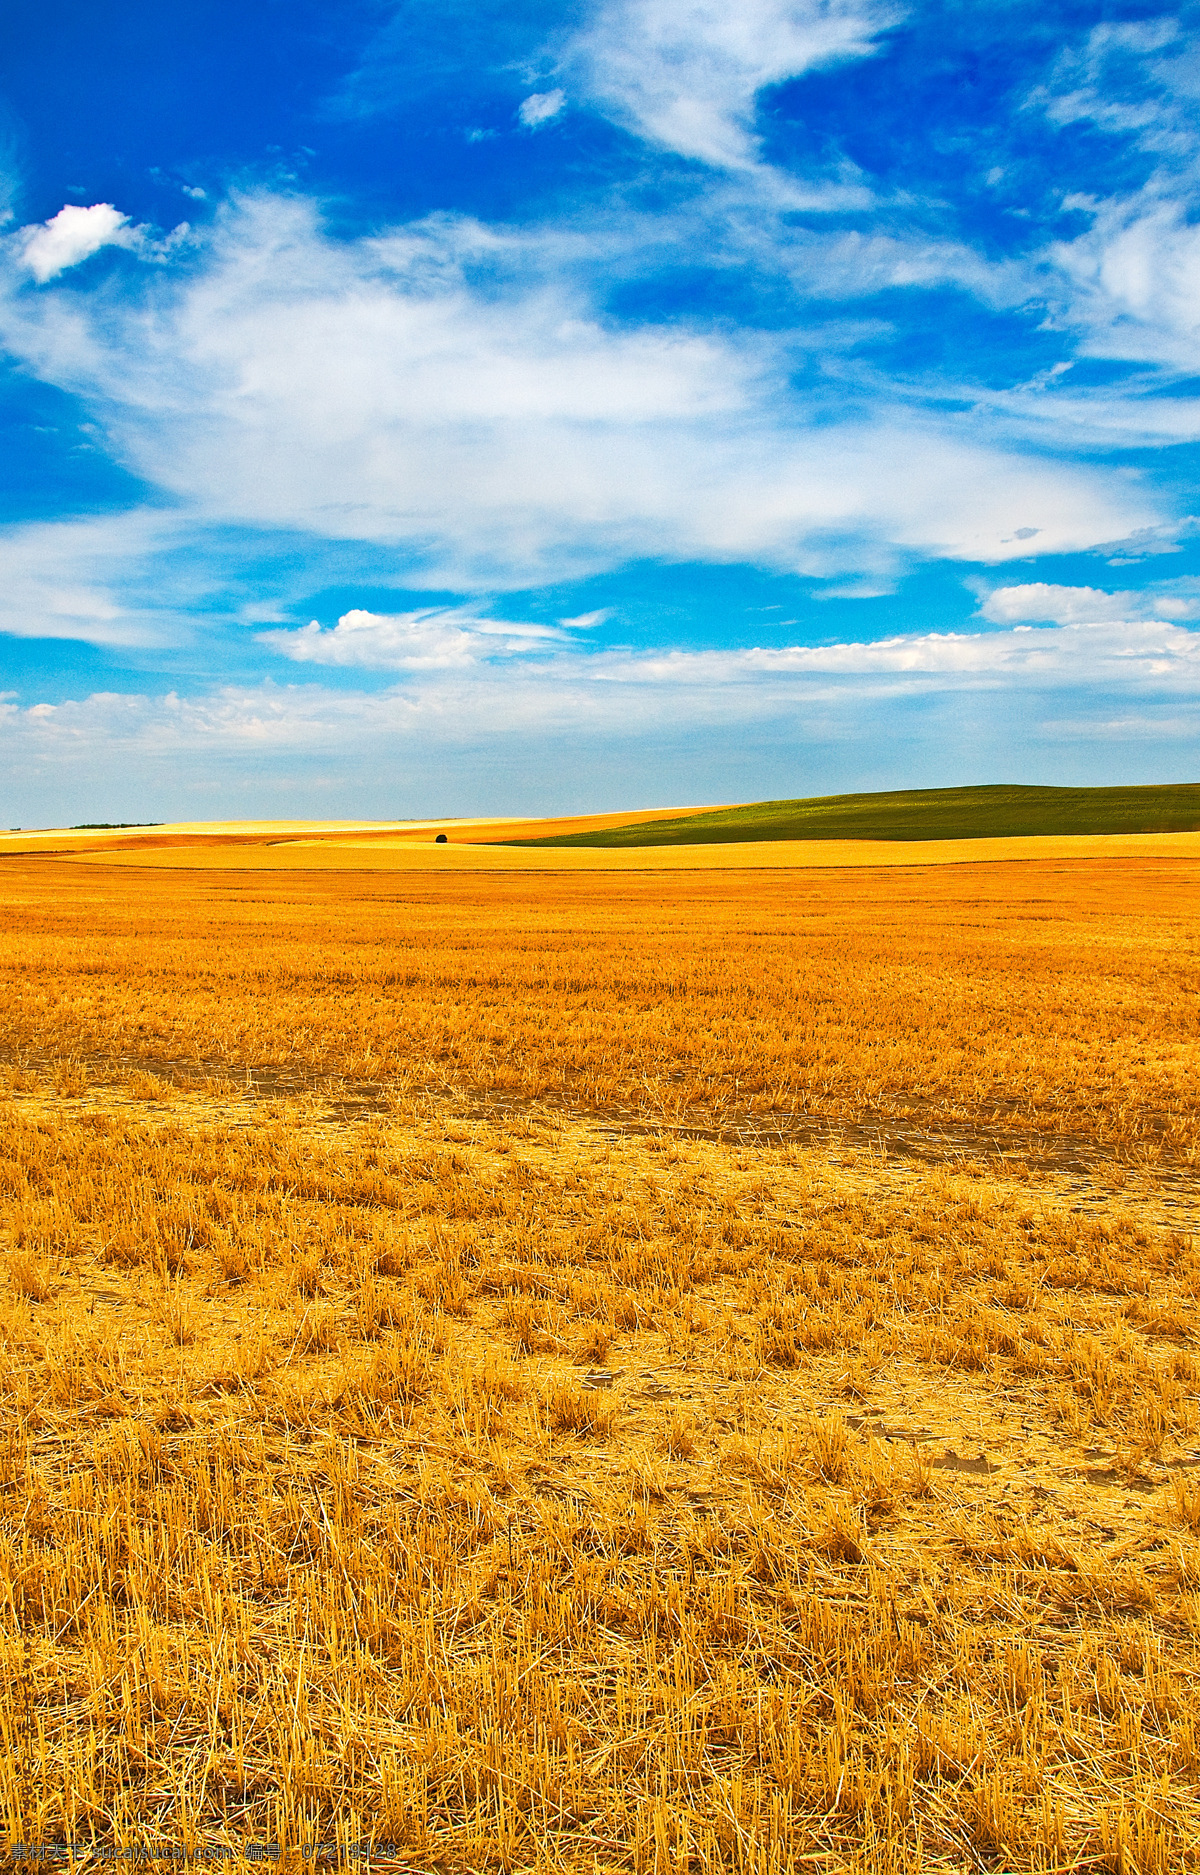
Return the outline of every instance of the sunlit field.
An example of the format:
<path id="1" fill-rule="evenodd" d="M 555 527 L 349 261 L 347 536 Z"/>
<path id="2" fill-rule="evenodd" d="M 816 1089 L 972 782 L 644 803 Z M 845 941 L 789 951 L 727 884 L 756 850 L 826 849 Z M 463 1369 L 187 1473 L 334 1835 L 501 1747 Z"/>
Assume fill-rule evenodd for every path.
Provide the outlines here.
<path id="1" fill-rule="evenodd" d="M 0 1635 L 0 1832 L 9 1845 L 253 1858 L 270 1844 L 292 1868 L 366 1856 L 383 1870 L 730 1872 L 1098 1869 L 1137 1875 L 1200 1868 L 1200 1372 L 1196 1180 L 1200 1148 L 1197 835 L 1061 846 L 1053 856 L 958 863 L 750 864 L 744 845 L 642 866 L 631 851 L 468 855 L 368 867 L 326 848 L 146 846 L 0 857 Z"/>

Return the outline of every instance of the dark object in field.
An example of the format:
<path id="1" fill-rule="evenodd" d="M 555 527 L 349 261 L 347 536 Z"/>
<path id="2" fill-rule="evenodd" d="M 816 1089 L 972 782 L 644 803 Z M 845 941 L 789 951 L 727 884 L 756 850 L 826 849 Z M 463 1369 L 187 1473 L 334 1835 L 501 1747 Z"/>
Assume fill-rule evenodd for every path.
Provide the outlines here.
<path id="1" fill-rule="evenodd" d="M 447 843 L 447 837 L 445 833 L 440 833 L 436 836 L 435 843 Z"/>

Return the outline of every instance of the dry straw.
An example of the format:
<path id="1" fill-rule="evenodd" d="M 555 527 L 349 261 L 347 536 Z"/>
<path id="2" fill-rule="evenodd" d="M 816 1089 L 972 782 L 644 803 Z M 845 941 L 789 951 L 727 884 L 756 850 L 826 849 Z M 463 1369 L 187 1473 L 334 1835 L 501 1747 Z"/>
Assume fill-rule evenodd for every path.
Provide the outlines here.
<path id="1" fill-rule="evenodd" d="M 43 861 L 10 871 L 2 997 L 14 1058 L 0 1124 L 0 1820 L 7 1843 L 167 1849 L 387 1842 L 383 1865 L 428 1870 L 629 1870 L 641 1875 L 955 1869 L 1167 1871 L 1200 1867 L 1197 1257 L 1187 1181 L 1196 1137 L 1195 1015 L 1175 987 L 1194 967 L 1196 886 L 1168 870 L 1017 868 L 926 880 L 622 881 L 619 903 L 585 879 L 439 881 L 207 880 L 89 872 L 86 904 Z M 911 1128 L 901 1155 L 804 1137 L 786 1114 L 862 1119 L 871 1109 Z M 1027 1162 L 996 1158 L 998 1134 L 1026 1138 Z M 1036 1162 L 1055 1128 L 1075 1143 Z"/>

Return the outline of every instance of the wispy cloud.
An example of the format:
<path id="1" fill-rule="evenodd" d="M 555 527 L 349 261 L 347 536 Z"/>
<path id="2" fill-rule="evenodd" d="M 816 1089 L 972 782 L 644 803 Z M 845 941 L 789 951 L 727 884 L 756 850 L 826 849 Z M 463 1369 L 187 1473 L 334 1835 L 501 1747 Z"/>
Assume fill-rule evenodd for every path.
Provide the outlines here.
<path id="1" fill-rule="evenodd" d="M 564 63 L 579 72 L 590 99 L 617 122 L 660 147 L 722 169 L 749 169 L 759 162 L 754 127 L 755 100 L 764 89 L 816 67 L 872 55 L 881 32 L 901 17 L 900 9 L 877 0 L 742 0 L 732 7 L 719 0 L 604 0 L 569 46 Z"/>
<path id="2" fill-rule="evenodd" d="M 27 639 L 75 640 L 108 647 L 148 647 L 178 642 L 182 630 L 177 610 L 147 587 L 146 576 L 155 557 L 179 549 L 177 524 L 169 517 L 146 511 L 120 515 L 27 524 L 0 530 L 0 633 Z"/>
<path id="3" fill-rule="evenodd" d="M 1053 123 L 1062 126 L 1086 122 L 1115 137 L 1132 140 L 1171 166 L 1194 164 L 1196 151 L 1187 113 L 1200 91 L 1200 81 L 1193 46 L 1181 20 L 1164 13 L 1155 19 L 1100 22 L 1082 36 L 1067 40 L 1045 81 L 1034 88 L 1028 103 L 1043 110 Z"/>
<path id="4" fill-rule="evenodd" d="M 887 404 L 835 415 L 827 389 L 805 392 L 790 383 L 791 342 L 761 333 L 606 320 L 585 277 L 550 241 L 507 238 L 443 218 L 379 239 L 332 241 L 307 202 L 263 194 L 231 203 L 185 270 L 156 271 L 136 298 L 9 295 L 0 309 L 7 344 L 51 380 L 86 397 L 124 461 L 199 516 L 403 547 L 414 581 L 469 590 L 568 577 L 640 556 L 752 561 L 821 575 L 886 571 L 922 553 L 997 562 L 1027 552 L 1018 529 L 1036 528 L 1040 549 L 1057 552 L 1115 539 L 1165 518 L 1153 500 L 1126 479 L 1012 450 L 985 420 Z"/>
<path id="5" fill-rule="evenodd" d="M 1200 154 L 1195 131 L 1200 79 L 1193 41 L 1180 20 L 1165 16 L 1153 20 L 1103 23 L 1063 51 L 1047 83 L 1036 89 L 1030 101 L 1060 127 L 1084 122 L 1147 159 L 1141 185 L 1110 196 L 1081 190 L 1066 193 L 1064 207 L 1091 218 L 1089 230 L 1073 239 L 1052 244 L 1046 257 L 1066 288 L 1060 316 L 1083 330 L 1083 351 L 1094 356 L 1143 361 L 1192 372 L 1200 356 L 1200 231 L 1195 224 L 1200 200 Z"/>
<path id="6" fill-rule="evenodd" d="M 521 124 L 527 128 L 533 129 L 551 121 L 562 113 L 566 103 L 566 93 L 560 88 L 555 88 L 547 92 L 531 94 L 524 99 L 518 109 L 518 117 Z"/>
<path id="7" fill-rule="evenodd" d="M 1105 687 L 1167 686 L 1200 692 L 1200 633 L 1162 617 L 1105 616 L 1100 594 L 1086 600 L 1020 597 L 1037 589 L 1007 588 L 993 595 L 996 615 L 1007 613 L 1008 631 L 908 633 L 862 642 L 697 651 L 590 650 L 548 629 L 475 620 L 465 629 L 449 614 L 432 611 L 390 620 L 363 613 L 347 615 L 333 631 L 305 630 L 264 635 L 274 648 L 295 659 L 335 663 L 391 665 L 421 674 L 394 694 L 418 712 L 448 694 L 477 730 L 504 735 L 511 721 L 490 716 L 496 682 L 521 690 L 526 724 L 576 706 L 590 717 L 606 713 L 609 729 L 621 721 L 617 695 L 674 698 L 669 708 L 709 715 L 712 710 L 772 711 L 781 697 L 800 697 L 834 679 L 838 685 L 899 680 L 923 690 L 955 690 L 1009 679 L 1041 685 L 1050 680 Z M 1036 629 L 1022 621 L 1077 604 L 1088 620 Z M 535 652 L 540 655 L 514 673 L 499 671 L 493 661 Z M 361 640 L 369 646 L 365 656 L 350 648 Z"/>
<path id="8" fill-rule="evenodd" d="M 225 686 L 194 698 L 98 695 L 85 704 L 4 706 L 10 735 L 93 740 L 97 747 L 167 741 L 188 748 L 306 750 L 351 755 L 357 738 L 449 736 L 456 743 L 499 745 L 514 738 L 545 738 L 575 732 L 610 741 L 635 729 L 680 732 L 689 727 L 763 723 L 812 707 L 846 707 L 993 691 L 1100 696 L 1111 715 L 1114 691 L 1126 699 L 1125 716 L 1159 698 L 1200 704 L 1200 634 L 1167 621 L 1124 621 L 1038 628 L 1020 625 L 1002 632 L 908 634 L 866 643 L 662 653 L 565 649 L 506 668 L 487 658 L 439 654 L 407 663 L 411 676 L 384 691 L 330 690 L 317 685 Z M 274 642 L 288 656 L 296 643 L 314 643 L 307 630 Z"/>
<path id="9" fill-rule="evenodd" d="M 259 811 L 403 813 L 475 811 L 496 805 L 497 776 L 506 776 L 504 806 L 616 805 L 828 791 L 840 785 L 938 785 L 989 778 L 1101 780 L 1134 747 L 1145 779 L 1167 779 L 1200 748 L 1200 634 L 1161 620 L 977 632 L 905 634 L 868 643 L 656 654 L 542 646 L 540 656 L 454 655 L 444 639 L 433 656 L 381 691 L 271 682 L 220 686 L 194 696 L 98 693 L 78 701 L 28 706 L 0 697 L 1 767 L 17 819 L 80 818 L 82 799 L 104 799 L 115 818 L 142 814 L 195 816 L 247 800 Z M 317 636 L 308 629 L 272 646 L 284 652 Z M 1063 748 L 1076 745 L 1080 759 L 1063 769 Z M 863 741 L 878 752 L 864 773 Z M 430 633 L 452 631 L 430 612 Z M 358 628 L 382 634 L 387 620 Z"/>
<path id="10" fill-rule="evenodd" d="M 593 663 L 589 673 L 596 681 L 652 684 L 762 686 L 765 695 L 771 682 L 786 686 L 787 679 L 906 679 L 921 689 L 967 688 L 1000 680 L 1044 684 L 1051 679 L 1085 686 L 1167 684 L 1191 690 L 1200 684 L 1200 634 L 1163 620 L 1125 620 L 1035 629 L 1023 623 L 1004 633 L 943 632 L 908 634 L 862 643 L 620 657 L 612 654 Z"/>
<path id="11" fill-rule="evenodd" d="M 1195 198 L 1163 201 L 1153 189 L 1137 197 L 1083 205 L 1093 218 L 1089 231 L 1072 242 L 1054 244 L 1048 256 L 1071 290 L 1066 315 L 1083 329 L 1083 349 L 1088 355 L 1150 362 L 1189 372 L 1200 362 L 1200 228 L 1193 220 Z"/>
<path id="12" fill-rule="evenodd" d="M 542 625 L 484 618 L 464 609 L 429 608 L 398 615 L 381 615 L 357 608 L 341 616 L 333 629 L 323 629 L 317 620 L 298 630 L 278 630 L 258 634 L 259 640 L 293 661 L 338 666 L 419 671 L 470 667 L 481 659 L 521 654 L 563 641 L 564 633 Z"/>

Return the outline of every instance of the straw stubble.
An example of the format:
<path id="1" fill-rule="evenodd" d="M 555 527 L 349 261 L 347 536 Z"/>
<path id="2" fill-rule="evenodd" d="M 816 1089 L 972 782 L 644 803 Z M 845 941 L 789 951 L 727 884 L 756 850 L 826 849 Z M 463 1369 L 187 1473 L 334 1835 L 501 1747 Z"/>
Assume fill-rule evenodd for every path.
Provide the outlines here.
<path id="1" fill-rule="evenodd" d="M 1200 1613 L 1195 1157 L 1194 884 L 1170 869 L 1016 870 L 877 892 L 868 879 L 669 881 L 603 898 L 588 880 L 391 883 L 141 879 L 90 871 L 85 892 L 42 862 L 9 872 L 4 1027 L 14 1046 L 2 1116 L 0 1356 L 1 1817 L 9 1843 L 185 1850 L 373 1842 L 382 1863 L 425 1869 L 832 1870 L 1192 1868 L 1200 1835 L 1194 1693 Z"/>

